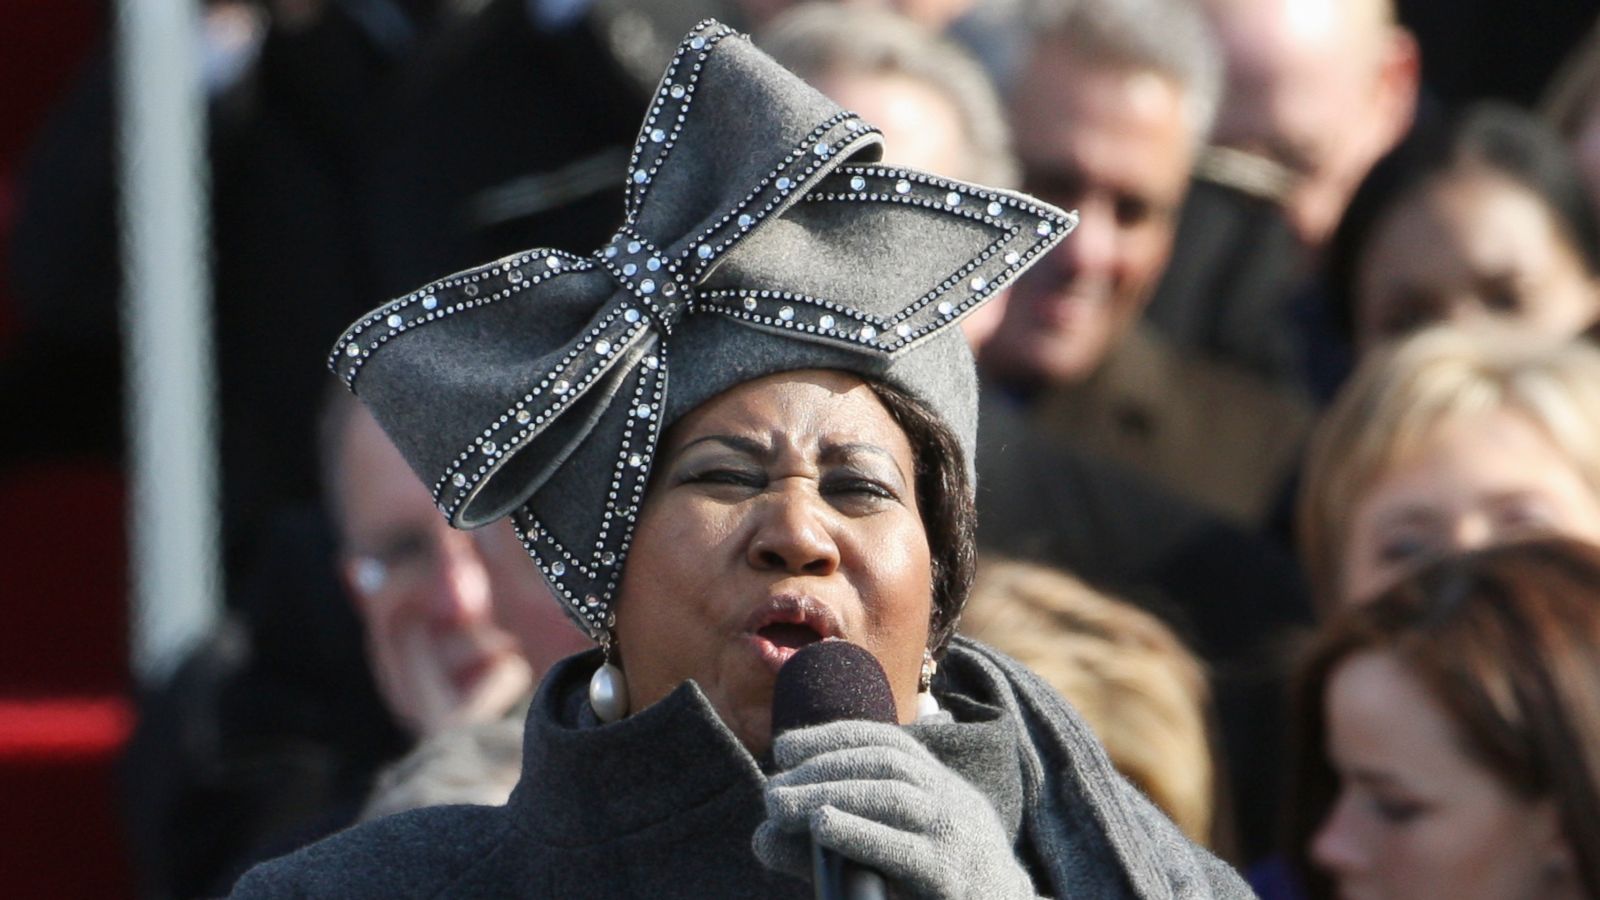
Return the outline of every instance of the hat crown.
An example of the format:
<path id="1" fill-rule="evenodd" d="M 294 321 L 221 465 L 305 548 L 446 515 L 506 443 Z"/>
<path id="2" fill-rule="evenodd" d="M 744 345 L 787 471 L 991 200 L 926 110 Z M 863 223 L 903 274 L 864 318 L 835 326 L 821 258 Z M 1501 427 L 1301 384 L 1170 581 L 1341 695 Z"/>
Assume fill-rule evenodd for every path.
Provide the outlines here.
<path id="1" fill-rule="evenodd" d="M 882 142 L 876 130 L 814 90 L 723 25 L 707 19 L 684 39 L 657 88 L 630 156 L 623 225 L 608 244 L 587 256 L 547 249 L 525 251 L 436 281 L 373 311 L 350 327 L 334 348 L 330 365 L 368 405 L 456 527 L 474 527 L 510 513 L 530 553 L 576 620 L 596 637 L 610 627 L 610 609 L 661 431 L 688 410 L 738 383 L 782 371 L 831 367 L 896 384 L 926 402 L 960 437 L 970 457 L 976 426 L 976 383 L 971 358 L 954 322 L 998 291 L 1071 229 L 1076 218 L 1027 197 L 875 163 Z"/>

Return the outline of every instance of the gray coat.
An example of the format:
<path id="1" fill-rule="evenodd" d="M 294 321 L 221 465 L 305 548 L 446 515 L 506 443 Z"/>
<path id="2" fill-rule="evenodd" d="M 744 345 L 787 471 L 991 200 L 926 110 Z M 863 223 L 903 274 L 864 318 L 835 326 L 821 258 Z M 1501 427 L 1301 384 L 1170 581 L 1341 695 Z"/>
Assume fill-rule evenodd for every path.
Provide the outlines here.
<path id="1" fill-rule="evenodd" d="M 455 806 L 416 810 L 363 825 L 248 872 L 233 894 L 237 897 L 596 897 L 810 897 L 810 885 L 764 869 L 750 850 L 751 835 L 763 818 L 763 769 L 720 721 L 699 688 L 690 681 L 656 705 L 610 726 L 596 723 L 586 701 L 586 681 L 599 659 L 588 653 L 554 668 L 529 711 L 522 779 L 505 807 Z M 1042 894 L 1059 897 L 1203 898 L 1252 896 L 1232 870 L 1189 842 L 1147 800 L 1116 774 L 1078 716 L 1030 672 L 987 648 L 958 637 L 939 674 L 940 700 L 954 718 L 907 726 L 940 760 L 979 787 L 994 804 Z"/>

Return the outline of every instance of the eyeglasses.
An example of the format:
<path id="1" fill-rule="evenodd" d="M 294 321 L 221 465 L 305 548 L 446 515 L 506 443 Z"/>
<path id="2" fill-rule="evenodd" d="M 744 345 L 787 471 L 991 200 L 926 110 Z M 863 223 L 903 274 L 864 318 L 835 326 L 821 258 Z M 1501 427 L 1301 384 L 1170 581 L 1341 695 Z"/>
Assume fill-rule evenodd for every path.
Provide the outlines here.
<path id="1" fill-rule="evenodd" d="M 458 531 L 442 525 L 432 528 L 411 528 L 386 534 L 371 551 L 356 553 L 348 557 L 353 567 L 354 588 L 368 597 L 408 591 L 433 581 L 444 571 L 446 560 L 450 555 L 470 551 L 480 562 L 493 552 L 488 545 L 488 528 L 468 532 Z"/>

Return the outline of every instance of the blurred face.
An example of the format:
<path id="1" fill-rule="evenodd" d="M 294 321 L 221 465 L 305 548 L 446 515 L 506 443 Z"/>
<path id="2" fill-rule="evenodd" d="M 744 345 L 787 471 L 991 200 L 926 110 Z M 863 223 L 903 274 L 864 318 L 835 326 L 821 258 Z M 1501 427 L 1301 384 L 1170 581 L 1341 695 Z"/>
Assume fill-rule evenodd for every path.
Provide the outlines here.
<path id="1" fill-rule="evenodd" d="M 984 349 L 982 361 L 988 373 L 1006 382 L 1070 384 L 1088 378 L 1139 318 L 1168 259 L 1178 210 L 1190 176 L 1195 137 L 1179 86 L 1152 72 L 1084 66 L 1061 48 L 1045 44 L 1037 50 L 1015 93 L 1013 124 L 1027 191 L 1082 216 L 1078 228 L 1015 284 L 1002 321 Z"/>
<path id="2" fill-rule="evenodd" d="M 935 31 L 941 31 L 953 21 L 969 10 L 977 0 L 846 0 L 847 3 L 869 7 L 888 8 Z"/>
<path id="3" fill-rule="evenodd" d="M 699 406 L 674 425 L 664 440 L 632 544 L 618 599 L 616 633 L 633 710 L 659 701 L 686 679 L 694 679 L 728 726 L 754 754 L 769 747 L 772 687 L 777 670 L 798 648 L 823 638 L 841 637 L 869 649 L 885 668 L 903 721 L 914 719 L 916 690 L 932 612 L 931 555 L 916 501 L 913 454 L 907 438 L 873 393 L 856 377 L 834 372 L 812 371 L 772 376 L 743 384 Z"/>
<path id="4" fill-rule="evenodd" d="M 1445 555 L 1536 535 L 1553 533 L 1600 542 L 1600 499 L 1571 460 L 1534 422 L 1518 412 L 1502 409 L 1487 413 L 1448 418 L 1435 425 L 1422 442 L 1423 448 L 1379 477 L 1362 495 L 1353 508 L 1340 574 L 1340 594 L 1344 603 L 1364 602 L 1423 562 Z"/>
<path id="5" fill-rule="evenodd" d="M 837 72 L 819 79 L 816 86 L 840 105 L 858 114 L 884 132 L 884 163 L 912 167 L 954 178 L 967 178 L 967 141 L 957 110 L 942 94 L 921 82 L 901 75 Z"/>
<path id="6" fill-rule="evenodd" d="M 1389 653 L 1371 652 L 1349 658 L 1330 677 L 1324 700 L 1328 739 L 1327 754 L 1341 781 L 1337 800 L 1309 847 L 1313 862 L 1335 880 L 1342 900 L 1515 900 L 1564 896 L 1556 873 L 1567 856 L 1552 802 L 1528 800 L 1511 792 L 1499 779 L 1464 754 L 1451 721 L 1422 685 Z"/>
<path id="7" fill-rule="evenodd" d="M 1363 351 L 1384 340 L 1441 321 L 1463 323 L 1491 319 L 1508 321 L 1550 335 L 1565 337 L 1581 332 L 1600 315 L 1600 287 L 1547 207 L 1535 193 L 1500 175 L 1484 171 L 1458 171 L 1439 175 L 1397 203 L 1375 226 L 1357 270 L 1355 321 L 1358 345 Z"/>
<path id="8" fill-rule="evenodd" d="M 1216 18 L 1227 61 L 1227 92 L 1211 139 L 1215 144 L 1252 152 L 1281 164 L 1294 181 L 1284 208 L 1297 234 L 1308 246 L 1320 246 L 1338 223 L 1354 191 L 1374 163 L 1398 140 L 1413 115 L 1415 84 L 1400 72 L 1386 71 L 1397 55 L 1409 52 L 1409 39 L 1377 21 L 1371 3 L 1348 0 L 1211 0 L 1221 11 Z"/>
<path id="9" fill-rule="evenodd" d="M 436 510 L 429 495 L 371 416 L 360 410 L 351 413 L 340 461 L 341 562 L 343 575 L 364 626 L 369 659 L 381 694 L 397 719 L 421 737 L 458 725 L 488 721 L 505 714 L 556 660 L 585 648 L 590 642 L 566 619 L 506 521 L 468 533 L 450 528 Z"/>
<path id="10" fill-rule="evenodd" d="M 820 78 L 815 86 L 845 108 L 853 111 L 881 129 L 885 141 L 883 162 L 922 170 L 957 179 L 974 181 L 972 150 L 957 110 L 947 97 L 921 81 L 899 75 L 839 71 Z M 1005 295 L 999 295 L 963 319 L 961 325 L 973 348 L 981 346 L 998 326 L 1005 304 Z"/>

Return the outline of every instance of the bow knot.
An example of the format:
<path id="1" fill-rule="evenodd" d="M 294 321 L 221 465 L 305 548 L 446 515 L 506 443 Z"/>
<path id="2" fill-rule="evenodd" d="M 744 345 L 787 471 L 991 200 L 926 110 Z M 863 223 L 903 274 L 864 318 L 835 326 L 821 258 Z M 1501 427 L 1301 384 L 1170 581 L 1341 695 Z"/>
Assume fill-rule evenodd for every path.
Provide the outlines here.
<path id="1" fill-rule="evenodd" d="M 677 416 L 735 384 L 770 373 L 805 368 L 833 368 L 924 386 L 923 397 L 952 421 L 973 415 L 961 405 L 976 398 L 969 356 L 952 324 L 993 295 L 1070 230 L 1075 218 L 1028 197 L 874 164 L 881 140 L 875 130 L 799 81 L 725 27 L 707 20 L 681 44 L 657 90 L 631 156 L 622 226 L 607 244 L 586 257 L 547 248 L 523 252 L 439 280 L 371 312 L 349 328 L 334 349 L 330 365 L 364 400 L 455 526 L 473 528 L 510 513 L 526 548 L 575 619 L 594 636 L 604 635 L 661 430 Z M 931 345 L 928 364 L 902 365 L 910 348 Z"/>
<path id="2" fill-rule="evenodd" d="M 664 335 L 670 335 L 674 325 L 687 310 L 693 296 L 692 283 L 680 263 L 629 227 L 623 227 L 596 256 L 623 291 L 646 310 Z"/>

